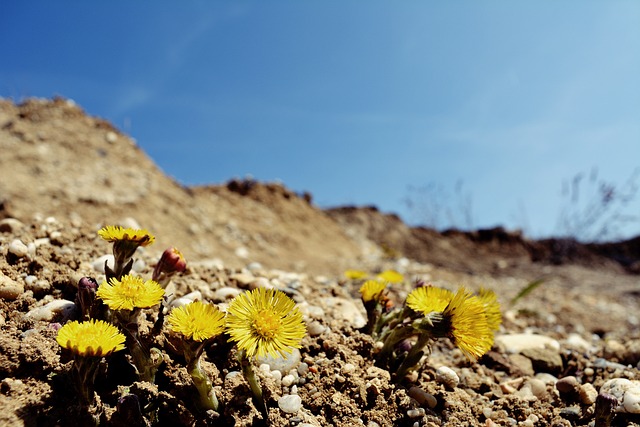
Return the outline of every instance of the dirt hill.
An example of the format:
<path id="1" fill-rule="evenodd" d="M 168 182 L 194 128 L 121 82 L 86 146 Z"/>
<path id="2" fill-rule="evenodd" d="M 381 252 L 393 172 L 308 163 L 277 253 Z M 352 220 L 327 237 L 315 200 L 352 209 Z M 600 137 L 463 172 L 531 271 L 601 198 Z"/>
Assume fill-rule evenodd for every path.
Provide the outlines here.
<path id="1" fill-rule="evenodd" d="M 19 105 L 0 99 L 0 199 L 4 216 L 29 221 L 35 216 L 53 216 L 60 220 L 80 220 L 96 226 L 110 224 L 136 224 L 151 231 L 158 239 L 157 252 L 170 245 L 178 246 L 190 261 L 219 258 L 229 265 L 241 266 L 255 260 L 270 267 L 297 270 L 336 272 L 345 267 L 345 260 L 357 259 L 361 250 L 332 219 L 310 203 L 309 197 L 301 197 L 280 185 L 249 182 L 231 182 L 227 184 L 187 188 L 168 178 L 133 141 L 104 120 L 88 116 L 72 101 L 59 98 L 52 100 L 31 99 Z"/>

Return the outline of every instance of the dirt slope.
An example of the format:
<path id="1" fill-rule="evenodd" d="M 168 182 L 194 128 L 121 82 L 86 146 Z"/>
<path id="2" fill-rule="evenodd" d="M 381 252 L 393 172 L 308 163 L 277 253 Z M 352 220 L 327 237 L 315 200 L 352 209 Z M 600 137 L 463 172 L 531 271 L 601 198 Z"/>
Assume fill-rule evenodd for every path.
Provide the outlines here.
<path id="1" fill-rule="evenodd" d="M 341 260 L 357 258 L 359 249 L 329 217 L 302 198 L 279 185 L 266 185 L 248 182 L 198 188 L 185 188 L 166 176 L 134 142 L 107 122 L 87 115 L 71 101 L 63 99 L 47 100 L 32 99 L 18 106 L 9 101 L 0 99 L 0 200 L 4 209 L 3 215 L 30 221 L 35 215 L 75 219 L 80 218 L 90 224 L 129 224 L 128 217 L 158 236 L 158 251 L 169 245 L 178 246 L 189 260 L 217 257 L 228 264 L 238 266 L 254 261 L 276 268 L 316 271 L 338 271 L 345 266 Z"/>

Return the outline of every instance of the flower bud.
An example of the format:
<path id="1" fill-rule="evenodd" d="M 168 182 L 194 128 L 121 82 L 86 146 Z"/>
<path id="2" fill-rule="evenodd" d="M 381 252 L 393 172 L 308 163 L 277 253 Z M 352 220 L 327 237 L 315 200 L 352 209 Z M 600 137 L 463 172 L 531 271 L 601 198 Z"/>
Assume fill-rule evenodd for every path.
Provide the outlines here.
<path id="1" fill-rule="evenodd" d="M 97 282 L 92 278 L 88 277 L 84 277 L 80 279 L 78 285 L 78 289 L 76 297 L 76 303 L 79 307 L 81 311 L 82 318 L 86 318 L 90 317 L 90 313 L 96 297 L 96 293 L 98 286 Z"/>
<path id="2" fill-rule="evenodd" d="M 186 261 L 183 255 L 178 249 L 173 247 L 165 249 L 160 259 L 154 269 L 152 279 L 164 286 L 166 286 L 171 276 L 177 272 L 180 273 L 186 269 Z"/>

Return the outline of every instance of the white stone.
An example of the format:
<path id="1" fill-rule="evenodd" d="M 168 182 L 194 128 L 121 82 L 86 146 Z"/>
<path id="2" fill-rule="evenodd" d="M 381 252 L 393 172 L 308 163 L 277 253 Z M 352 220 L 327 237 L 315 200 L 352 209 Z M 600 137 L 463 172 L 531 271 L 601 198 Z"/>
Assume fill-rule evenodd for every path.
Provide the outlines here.
<path id="1" fill-rule="evenodd" d="M 460 381 L 459 377 L 455 371 L 450 368 L 446 366 L 442 366 L 436 369 L 436 381 L 444 385 L 449 388 L 453 389 L 458 385 Z"/>
<path id="2" fill-rule="evenodd" d="M 218 301 L 224 301 L 232 299 L 244 292 L 240 289 L 231 287 L 222 287 L 214 292 L 214 299 Z"/>
<path id="3" fill-rule="evenodd" d="M 181 307 L 189 304 L 193 302 L 202 300 L 202 294 L 198 291 L 194 291 L 174 300 L 169 303 L 169 306 L 173 308 Z"/>
<path id="4" fill-rule="evenodd" d="M 355 329 L 361 328 L 366 325 L 367 321 L 363 314 L 353 301 L 345 298 L 337 297 L 328 297 L 320 299 L 325 307 L 325 311 L 328 311 L 333 318 L 346 321 Z"/>
<path id="5" fill-rule="evenodd" d="M 291 354 L 287 354 L 285 353 L 284 357 L 258 356 L 256 359 L 257 363 L 260 364 L 264 363 L 269 365 L 271 370 L 278 370 L 282 372 L 288 372 L 293 369 L 297 368 L 301 361 L 301 355 L 298 349 L 294 348 Z"/>
<path id="6" fill-rule="evenodd" d="M 243 259 L 247 259 L 249 256 L 249 252 L 247 248 L 243 247 L 240 247 L 235 250 L 235 255 L 240 258 Z"/>
<path id="7" fill-rule="evenodd" d="M 345 363 L 342 367 L 341 372 L 344 374 L 352 374 L 356 369 L 355 365 L 354 365 L 350 363 Z"/>
<path id="8" fill-rule="evenodd" d="M 538 334 L 523 333 L 519 334 L 500 335 L 495 337 L 495 341 L 496 345 L 502 346 L 507 353 L 520 353 L 527 349 L 532 349 L 549 348 L 555 350 L 560 350 L 560 345 L 558 341 L 550 337 Z"/>
<path id="9" fill-rule="evenodd" d="M 288 387 L 292 385 L 295 381 L 295 377 L 293 375 L 289 374 L 282 377 L 282 385 L 286 387 Z"/>
<path id="10" fill-rule="evenodd" d="M 630 380 L 622 378 L 617 378 L 606 381 L 602 386 L 599 393 L 602 393 L 610 394 L 618 399 L 619 405 L 615 409 L 616 412 L 640 414 L 640 381 Z"/>
<path id="11" fill-rule="evenodd" d="M 67 320 L 76 308 L 75 304 L 74 302 L 62 299 L 57 299 L 48 303 L 41 307 L 37 307 L 29 311 L 25 316 L 35 320 L 50 321 L 57 317 L 61 317 L 61 320 Z"/>
<path id="12" fill-rule="evenodd" d="M 15 256 L 19 258 L 25 257 L 29 252 L 27 245 L 22 242 L 22 241 L 18 239 L 14 239 L 9 245 L 8 252 Z"/>
<path id="13" fill-rule="evenodd" d="M 108 131 L 105 135 L 105 140 L 109 143 L 114 143 L 117 141 L 118 137 L 116 133 L 112 131 Z"/>
<path id="14" fill-rule="evenodd" d="M 301 409 L 302 405 L 301 398 L 297 395 L 285 395 L 278 399 L 278 405 L 280 409 L 284 412 L 289 413 L 296 413 Z"/>
<path id="15" fill-rule="evenodd" d="M 581 336 L 575 333 L 570 333 L 564 342 L 565 346 L 574 349 L 579 350 L 584 352 L 593 351 L 594 347 Z"/>
<path id="16" fill-rule="evenodd" d="M 106 261 L 109 268 L 113 269 L 115 264 L 114 256 L 112 254 L 108 254 L 100 257 L 92 262 L 92 266 L 95 271 L 101 273 L 101 274 L 105 274 L 105 261 Z"/>
<path id="17" fill-rule="evenodd" d="M 312 321 L 308 323 L 307 324 L 307 331 L 310 337 L 311 336 L 318 336 L 322 334 L 326 331 L 327 331 L 327 327 L 323 325 L 319 322 L 315 320 Z"/>
<path id="18" fill-rule="evenodd" d="M 281 371 L 277 370 L 269 371 L 272 378 L 279 382 L 282 380 L 282 375 Z"/>

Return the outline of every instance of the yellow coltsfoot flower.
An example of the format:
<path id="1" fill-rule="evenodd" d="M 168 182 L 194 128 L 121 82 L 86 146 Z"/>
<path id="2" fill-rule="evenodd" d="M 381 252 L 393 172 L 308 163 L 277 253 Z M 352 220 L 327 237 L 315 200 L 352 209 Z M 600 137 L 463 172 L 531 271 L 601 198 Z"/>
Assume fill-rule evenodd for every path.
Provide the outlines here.
<path id="1" fill-rule="evenodd" d="M 382 299 L 381 298 L 387 286 L 386 283 L 380 281 L 374 280 L 367 280 L 360 288 L 361 298 L 365 303 L 371 301 L 375 300 L 381 303 Z"/>
<path id="2" fill-rule="evenodd" d="M 124 275 L 121 280 L 113 278 L 108 282 L 104 282 L 100 285 L 96 294 L 111 310 L 132 310 L 136 308 L 148 308 L 160 303 L 165 291 L 158 283 L 152 280 L 144 281 L 142 278 L 130 275 Z"/>
<path id="3" fill-rule="evenodd" d="M 124 228 L 120 226 L 106 226 L 98 231 L 98 235 L 105 240 L 111 242 L 118 242 L 125 241 L 136 245 L 136 247 L 147 246 L 155 242 L 155 237 L 145 229 Z"/>
<path id="4" fill-rule="evenodd" d="M 484 304 L 481 299 L 473 295 L 464 288 L 460 288 L 444 310 L 442 314 L 444 324 L 449 326 L 448 336 L 463 352 L 471 360 L 475 360 L 484 354 L 492 347 L 494 340 L 493 332 L 489 325 Z"/>
<path id="5" fill-rule="evenodd" d="M 482 288 L 481 287 L 478 293 L 478 297 L 484 305 L 488 323 L 489 327 L 492 331 L 497 331 L 499 328 L 502 321 L 502 317 L 500 309 L 500 305 L 497 300 L 497 296 L 493 291 Z"/>
<path id="6" fill-rule="evenodd" d="M 237 342 L 238 349 L 244 351 L 248 357 L 269 355 L 275 357 L 280 356 L 284 353 L 291 353 L 292 348 L 299 348 L 302 339 L 307 332 L 301 314 L 295 305 L 294 301 L 281 291 L 272 289 L 257 288 L 239 295 L 232 300 L 227 310 L 226 330 L 231 340 Z"/>
<path id="7" fill-rule="evenodd" d="M 138 247 L 151 245 L 156 238 L 145 229 L 139 229 L 125 228 L 118 226 L 107 226 L 98 231 L 98 235 L 105 240 L 113 243 L 113 252 L 115 263 L 113 270 L 105 263 L 105 272 L 108 279 L 114 278 L 119 279 L 130 272 L 133 262 L 132 258 Z"/>
<path id="8" fill-rule="evenodd" d="M 126 337 L 113 325 L 101 320 L 92 320 L 84 322 L 73 321 L 62 326 L 58 332 L 56 339 L 60 346 L 69 350 L 74 354 L 74 360 L 71 372 L 78 393 L 80 397 L 80 402 L 83 406 L 92 404 L 94 397 L 94 384 L 100 363 L 100 359 L 124 348 Z"/>
<path id="9" fill-rule="evenodd" d="M 225 325 L 224 314 L 215 306 L 198 301 L 196 301 L 181 307 L 173 309 L 167 318 L 167 321 L 171 330 L 182 334 L 185 338 L 196 341 L 203 341 L 214 337 L 222 333 Z"/>
<path id="10" fill-rule="evenodd" d="M 415 289 L 406 297 L 406 304 L 415 311 L 423 313 L 426 316 L 433 312 L 442 312 L 447 306 L 455 295 L 449 290 L 432 286 L 423 286 Z"/>
<path id="11" fill-rule="evenodd" d="M 124 349 L 125 337 L 116 326 L 101 320 L 90 320 L 86 322 L 73 321 L 64 325 L 58 332 L 56 340 L 62 347 L 72 351 L 75 355 L 85 357 L 99 357 L 106 356 L 114 352 Z"/>
<path id="12" fill-rule="evenodd" d="M 394 270 L 385 270 L 377 275 L 377 278 L 383 281 L 388 282 L 394 284 L 398 284 L 403 282 L 404 280 L 404 276 L 400 273 Z"/>
<path id="13" fill-rule="evenodd" d="M 365 279 L 368 277 L 368 273 L 364 271 L 351 269 L 345 271 L 344 274 L 347 279 L 354 280 L 360 280 Z"/>
<path id="14" fill-rule="evenodd" d="M 210 379 L 200 365 L 200 359 L 207 341 L 222 333 L 225 325 L 224 314 L 216 306 L 198 301 L 173 309 L 167 319 L 170 329 L 180 334 L 185 338 L 181 345 L 187 365 L 187 369 L 198 392 L 200 397 L 199 405 L 204 409 L 211 409 L 218 411 L 219 403 L 212 386 Z"/>

